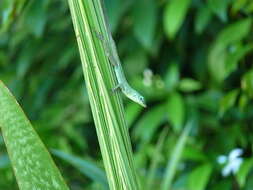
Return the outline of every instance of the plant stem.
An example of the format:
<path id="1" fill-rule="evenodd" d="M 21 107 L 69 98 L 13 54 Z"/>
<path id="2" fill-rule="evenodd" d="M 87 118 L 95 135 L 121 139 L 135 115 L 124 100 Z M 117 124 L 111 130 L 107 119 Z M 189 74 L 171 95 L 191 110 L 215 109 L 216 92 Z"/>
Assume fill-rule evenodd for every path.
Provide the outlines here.
<path id="1" fill-rule="evenodd" d="M 85 80 L 94 119 L 99 142 L 106 171 L 109 185 L 111 190 L 138 190 L 137 176 L 133 164 L 133 158 L 129 135 L 127 129 L 122 102 L 118 93 L 113 93 L 112 89 L 116 84 L 116 79 L 111 66 L 106 55 L 101 42 L 94 31 L 98 32 L 108 40 L 108 35 L 106 31 L 106 25 L 100 0 L 69 0 L 69 4 L 73 23 L 80 53 Z"/>

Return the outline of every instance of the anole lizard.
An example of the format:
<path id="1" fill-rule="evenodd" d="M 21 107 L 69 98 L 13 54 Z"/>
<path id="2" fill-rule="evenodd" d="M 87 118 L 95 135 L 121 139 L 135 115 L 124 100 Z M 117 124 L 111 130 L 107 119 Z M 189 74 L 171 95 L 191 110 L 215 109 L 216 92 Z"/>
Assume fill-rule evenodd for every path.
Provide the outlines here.
<path id="1" fill-rule="evenodd" d="M 118 83 L 118 85 L 113 89 L 114 91 L 118 89 L 120 89 L 125 96 L 144 107 L 146 107 L 146 105 L 144 97 L 130 86 L 127 81 L 123 71 L 116 47 L 114 40 L 113 40 L 111 32 L 109 31 L 108 22 L 105 14 L 105 10 L 103 10 L 104 15 L 106 24 L 106 30 L 108 34 L 109 40 L 109 44 L 106 40 L 101 34 L 95 31 L 96 32 L 96 36 L 101 40 L 107 56 L 112 65 L 113 65 L 116 76 Z"/>

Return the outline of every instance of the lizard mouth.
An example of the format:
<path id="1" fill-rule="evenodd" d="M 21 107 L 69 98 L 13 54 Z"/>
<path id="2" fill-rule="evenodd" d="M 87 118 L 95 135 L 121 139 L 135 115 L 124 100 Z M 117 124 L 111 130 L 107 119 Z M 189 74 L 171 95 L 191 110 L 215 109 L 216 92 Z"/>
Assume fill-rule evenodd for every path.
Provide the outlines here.
<path id="1" fill-rule="evenodd" d="M 148 106 L 146 104 L 142 102 L 141 105 L 145 108 Z"/>

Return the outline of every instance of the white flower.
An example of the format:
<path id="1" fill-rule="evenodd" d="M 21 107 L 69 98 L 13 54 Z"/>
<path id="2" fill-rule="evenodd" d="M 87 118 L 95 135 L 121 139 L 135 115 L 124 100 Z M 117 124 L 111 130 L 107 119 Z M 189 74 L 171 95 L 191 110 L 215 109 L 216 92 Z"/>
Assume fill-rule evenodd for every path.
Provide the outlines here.
<path id="1" fill-rule="evenodd" d="M 236 173 L 239 169 L 243 161 L 243 158 L 239 157 L 243 154 L 243 150 L 239 148 L 236 148 L 230 152 L 228 156 L 226 156 L 222 155 L 217 158 L 217 162 L 220 164 L 226 164 L 222 171 L 222 176 L 225 177 L 229 176 L 231 173 L 236 174 Z"/>
<path id="2" fill-rule="evenodd" d="M 217 162 L 220 164 L 225 164 L 227 161 L 227 156 L 222 155 L 217 158 Z"/>
<path id="3" fill-rule="evenodd" d="M 152 70 L 148 69 L 145 69 L 143 73 L 144 76 L 143 81 L 144 85 L 147 86 L 151 86 L 152 84 L 152 80 L 153 74 Z"/>

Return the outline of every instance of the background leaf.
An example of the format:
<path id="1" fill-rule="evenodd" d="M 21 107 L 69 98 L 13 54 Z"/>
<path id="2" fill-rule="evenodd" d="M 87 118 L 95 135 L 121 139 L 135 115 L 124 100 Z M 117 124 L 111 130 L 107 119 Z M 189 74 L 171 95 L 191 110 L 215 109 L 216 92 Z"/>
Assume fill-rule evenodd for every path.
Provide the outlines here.
<path id="1" fill-rule="evenodd" d="M 172 184 L 172 181 L 176 173 L 177 168 L 181 158 L 182 154 L 183 151 L 187 141 L 187 139 L 192 128 L 193 122 L 194 121 L 188 121 L 179 139 L 172 152 L 174 153 L 172 154 L 171 155 L 169 161 L 168 161 L 162 184 L 161 189 L 163 190 L 170 189 Z"/>
<path id="2" fill-rule="evenodd" d="M 94 164 L 94 163 L 87 161 L 84 160 L 75 156 L 68 154 L 58 150 L 52 150 L 53 154 L 58 157 L 64 160 L 75 167 L 78 170 L 86 176 L 99 183 L 103 188 L 104 189 L 109 189 L 109 188 L 106 177 L 105 172 L 103 171 Z"/>
<path id="3" fill-rule="evenodd" d="M 200 166 L 193 170 L 189 176 L 189 190 L 202 190 L 206 189 L 207 184 L 209 180 L 209 178 L 211 174 L 212 169 L 211 165 L 207 164 L 203 164 L 205 165 Z"/>
<path id="4" fill-rule="evenodd" d="M 239 171 L 236 176 L 239 184 L 242 189 L 245 185 L 247 178 L 248 173 L 252 170 L 253 164 L 253 160 L 251 159 L 247 159 L 246 161 L 245 159 L 240 167 Z"/>
<path id="5" fill-rule="evenodd" d="M 133 10 L 133 27 L 134 33 L 136 37 L 145 48 L 152 51 L 155 34 L 155 31 L 157 23 L 157 1 L 151 0 L 141 0 L 136 3 L 136 5 Z M 140 9 L 144 10 L 146 11 L 140 11 Z"/>
<path id="6" fill-rule="evenodd" d="M 46 146 L 90 162 L 98 168 L 104 168 L 100 146 L 101 142 L 98 137 L 94 123 L 88 90 L 97 90 L 98 98 L 93 102 L 100 105 L 100 97 L 107 97 L 121 107 L 114 113 L 126 118 L 125 127 L 121 128 L 118 123 L 122 122 L 121 118 L 102 117 L 102 113 L 111 114 L 110 108 L 103 112 L 99 109 L 96 113 L 101 114 L 97 117 L 102 123 L 112 121 L 116 123 L 114 128 L 103 128 L 110 145 L 115 145 L 114 149 L 108 150 L 110 159 L 118 158 L 121 152 L 117 142 L 129 142 L 124 135 L 116 139 L 115 131 L 121 134 L 129 133 L 133 150 L 133 163 L 142 188 L 160 189 L 165 177 L 167 163 L 174 150 L 185 122 L 192 119 L 196 121 L 182 153 L 171 182 L 172 190 L 189 190 L 189 177 L 194 170 L 209 163 L 213 170 L 206 183 L 205 189 L 218 190 L 253 190 L 253 176 L 252 169 L 245 173 L 244 182 L 239 182 L 238 173 L 233 177 L 225 178 L 221 176 L 222 167 L 216 163 L 218 155 L 226 155 L 236 147 L 243 148 L 242 159 L 246 161 L 252 157 L 252 146 L 253 138 L 251 134 L 253 113 L 252 36 L 253 1 L 249 0 L 157 0 L 105 0 L 106 12 L 127 81 L 132 86 L 145 97 L 148 107 L 144 109 L 119 93 L 112 94 L 111 90 L 116 84 L 116 80 L 110 80 L 114 75 L 113 68 L 104 52 L 104 48 L 93 32 L 88 33 L 82 25 L 83 34 L 79 35 L 83 41 L 90 40 L 85 45 L 87 50 L 79 54 L 69 8 L 68 1 L 50 1 L 2 0 L 0 5 L 0 78 L 9 88 L 16 98 L 42 140 Z M 70 189 L 77 190 L 94 190 L 102 188 L 100 184 L 82 173 L 66 161 L 57 157 L 55 160 L 66 180 Z M 12 164 L 3 159 L 3 166 L 0 170 L 0 190 L 17 190 L 18 186 L 12 168 Z M 88 22 L 88 25 L 96 29 L 106 37 L 106 32 L 97 28 L 104 28 L 98 7 L 98 0 L 74 2 L 83 3 L 83 7 L 89 11 L 88 20 L 98 15 L 100 22 Z M 99 82 L 85 79 L 85 83 L 91 84 L 86 88 L 80 63 L 80 55 L 85 55 L 91 53 L 87 62 L 92 64 L 83 70 L 92 72 L 88 76 L 94 78 L 100 76 Z M 0 133 L 0 157 L 8 154 Z M 116 173 L 116 180 L 127 179 Z M 164 131 L 168 134 L 161 143 Z M 174 95 L 181 96 L 172 101 Z M 153 176 L 149 187 L 149 176 Z M 124 106 L 120 106 L 122 98 Z M 110 170 L 114 171 L 118 164 Z M 109 106 L 108 101 L 103 107 Z M 113 175 L 107 179 L 114 179 Z"/>
<path id="7" fill-rule="evenodd" d="M 173 39 L 183 23 L 184 19 L 186 15 L 191 2 L 191 0 L 172 0 L 168 1 L 166 6 L 163 20 L 164 24 L 164 28 L 167 35 L 170 39 Z"/>
<path id="8" fill-rule="evenodd" d="M 168 114 L 168 118 L 172 125 L 175 131 L 179 132 L 181 129 L 184 123 L 185 115 L 185 108 L 184 101 L 181 95 L 177 93 L 173 93 L 175 94 L 171 94 L 168 99 L 167 108 Z"/>
<path id="9" fill-rule="evenodd" d="M 210 50 L 208 59 L 209 63 L 209 68 L 212 75 L 219 83 L 221 81 L 230 74 L 231 70 L 230 69 L 228 70 L 226 65 L 225 63 L 227 56 L 227 48 L 235 43 L 240 41 L 249 33 L 251 24 L 251 19 L 244 19 L 232 24 L 221 31 L 218 35 L 211 49 Z M 227 63 L 230 64 L 232 63 Z"/>

